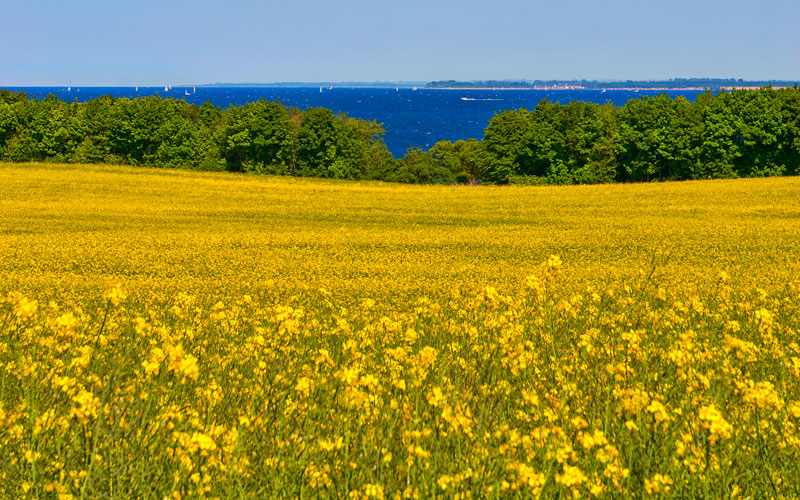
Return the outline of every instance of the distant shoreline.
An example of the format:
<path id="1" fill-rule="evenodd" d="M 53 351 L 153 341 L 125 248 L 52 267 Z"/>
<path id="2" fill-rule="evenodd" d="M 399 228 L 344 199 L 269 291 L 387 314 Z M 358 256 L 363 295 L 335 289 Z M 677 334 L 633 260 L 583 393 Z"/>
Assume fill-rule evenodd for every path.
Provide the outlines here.
<path id="1" fill-rule="evenodd" d="M 579 91 L 583 90 L 603 92 L 608 91 L 698 91 L 702 92 L 708 88 L 712 90 L 723 90 L 727 91 L 736 90 L 757 90 L 765 87 L 751 86 L 745 86 L 729 87 L 631 87 L 597 88 L 574 87 L 564 88 L 526 87 L 423 87 L 418 90 L 492 90 L 496 91 L 509 90 L 551 91 Z M 780 89 L 793 88 L 789 86 L 773 86 L 772 89 Z"/>

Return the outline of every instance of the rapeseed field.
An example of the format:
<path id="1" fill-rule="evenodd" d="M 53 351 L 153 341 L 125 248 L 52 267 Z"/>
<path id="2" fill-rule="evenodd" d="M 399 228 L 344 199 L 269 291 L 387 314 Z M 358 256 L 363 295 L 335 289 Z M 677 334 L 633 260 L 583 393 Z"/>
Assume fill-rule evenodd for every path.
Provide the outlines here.
<path id="1" fill-rule="evenodd" d="M 0 166 L 0 497 L 33 499 L 116 498 L 191 499 L 200 498 L 800 498 L 800 178 L 562 187 L 432 187 L 294 179 L 99 166 L 26 164 Z"/>

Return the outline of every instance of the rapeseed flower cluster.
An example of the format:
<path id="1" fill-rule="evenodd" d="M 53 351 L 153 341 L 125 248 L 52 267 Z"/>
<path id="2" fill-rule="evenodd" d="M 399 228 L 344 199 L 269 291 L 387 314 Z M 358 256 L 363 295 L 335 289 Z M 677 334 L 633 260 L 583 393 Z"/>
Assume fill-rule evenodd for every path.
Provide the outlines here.
<path id="1" fill-rule="evenodd" d="M 272 294 L 207 299 L 182 294 L 166 305 L 131 301 L 120 288 L 116 305 L 105 295 L 80 307 L 53 304 L 31 311 L 32 299 L 11 292 L 1 302 L 0 368 L 6 381 L 0 411 L 3 496 L 35 496 L 57 491 L 65 495 L 100 495 L 112 488 L 129 496 L 155 495 L 170 498 L 223 498 L 238 490 L 279 497 L 304 496 L 367 498 L 566 496 L 570 498 L 726 496 L 732 493 L 792 498 L 800 476 L 800 379 L 791 360 L 800 356 L 797 340 L 800 282 L 777 294 L 732 289 L 717 303 L 717 291 L 673 290 L 665 303 L 656 288 L 609 287 L 602 295 L 562 287 L 549 257 L 538 275 L 527 276 L 516 290 L 453 291 L 447 300 L 421 299 L 405 306 L 361 303 L 351 308 L 327 294 L 289 297 Z M 772 319 L 769 330 L 763 328 L 767 311 Z"/>
<path id="2" fill-rule="evenodd" d="M 468 190 L 258 179 L 193 174 L 44 168 L 2 170 L 8 183 L 28 189 L 1 215 L 0 372 L 0 498 L 454 498 L 797 498 L 800 493 L 800 273 L 794 273 L 800 230 L 796 223 L 797 180 L 749 180 L 745 190 L 733 181 L 672 185 Z M 86 202 L 65 212 L 52 197 L 51 179 L 77 179 Z M 668 253 L 651 252 L 655 238 L 672 242 Z M 646 212 L 655 195 L 664 212 Z M 119 194 L 126 184 L 144 199 Z"/>

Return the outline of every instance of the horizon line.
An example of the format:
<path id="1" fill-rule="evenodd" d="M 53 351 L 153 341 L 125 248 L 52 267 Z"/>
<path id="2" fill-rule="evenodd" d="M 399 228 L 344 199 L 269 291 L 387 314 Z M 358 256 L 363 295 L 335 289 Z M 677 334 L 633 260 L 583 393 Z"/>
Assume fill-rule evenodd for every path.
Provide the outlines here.
<path id="1" fill-rule="evenodd" d="M 606 84 L 611 83 L 674 82 L 698 80 L 704 80 L 724 82 L 732 82 L 744 84 L 751 83 L 800 83 L 800 78 L 796 79 L 767 78 L 763 79 L 747 79 L 731 77 L 670 77 L 672 78 L 626 79 L 548 78 L 490 79 L 454 79 L 422 80 L 367 80 L 319 81 L 285 81 L 263 82 L 229 82 L 165 84 L 166 87 L 226 87 L 281 86 L 308 87 L 337 85 L 347 87 L 391 86 L 404 87 L 413 87 L 431 83 L 450 82 L 473 83 L 498 82 L 521 83 L 550 82 L 566 83 L 581 82 Z M 0 84 L 0 88 L 27 88 L 31 87 L 48 88 L 70 87 L 99 88 L 121 88 L 134 87 L 157 88 L 162 84 L 96 84 L 76 85 L 69 83 L 63 84 Z"/>

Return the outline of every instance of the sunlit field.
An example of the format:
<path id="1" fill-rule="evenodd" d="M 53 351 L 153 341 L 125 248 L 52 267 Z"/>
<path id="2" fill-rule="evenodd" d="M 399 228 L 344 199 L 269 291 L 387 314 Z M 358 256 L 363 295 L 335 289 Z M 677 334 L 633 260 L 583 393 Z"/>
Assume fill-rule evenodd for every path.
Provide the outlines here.
<path id="1" fill-rule="evenodd" d="M 800 498 L 800 178 L 556 187 L 413 186 L 78 165 L 0 165 L 0 496 L 7 498 L 743 498 Z"/>

